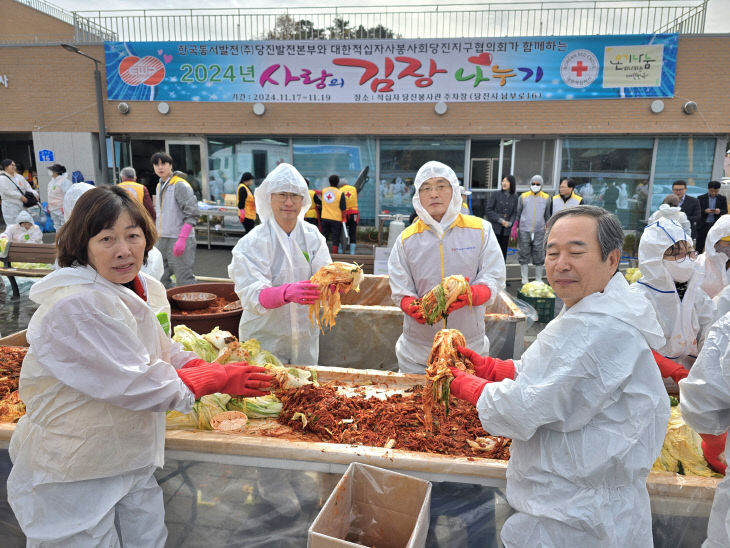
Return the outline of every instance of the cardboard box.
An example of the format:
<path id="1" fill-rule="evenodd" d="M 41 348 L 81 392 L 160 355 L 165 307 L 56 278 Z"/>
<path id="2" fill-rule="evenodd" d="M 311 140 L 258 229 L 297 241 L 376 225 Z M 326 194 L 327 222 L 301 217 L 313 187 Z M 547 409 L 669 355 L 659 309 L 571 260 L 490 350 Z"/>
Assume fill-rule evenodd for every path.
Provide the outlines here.
<path id="1" fill-rule="evenodd" d="M 355 462 L 351 463 L 309 529 L 308 548 L 358 547 L 363 546 L 382 548 L 424 548 L 428 534 L 431 487 L 430 482 L 395 472 Z"/>

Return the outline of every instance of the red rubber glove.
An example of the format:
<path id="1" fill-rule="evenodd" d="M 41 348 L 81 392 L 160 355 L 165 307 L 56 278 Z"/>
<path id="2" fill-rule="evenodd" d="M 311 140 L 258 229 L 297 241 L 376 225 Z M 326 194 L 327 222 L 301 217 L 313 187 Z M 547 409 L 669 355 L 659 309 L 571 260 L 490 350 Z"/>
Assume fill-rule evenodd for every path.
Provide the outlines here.
<path id="1" fill-rule="evenodd" d="M 260 389 L 269 389 L 271 386 L 272 376 L 266 372 L 265 368 L 249 365 L 245 362 L 228 363 L 223 366 L 227 375 L 227 380 L 221 391 L 224 393 L 234 396 L 254 397 L 268 394 Z"/>
<path id="2" fill-rule="evenodd" d="M 426 322 L 422 312 L 421 307 L 417 304 L 415 302 L 417 299 L 411 296 L 406 296 L 401 299 L 400 307 L 405 314 L 411 317 L 416 320 L 420 324 L 425 324 Z"/>
<path id="3" fill-rule="evenodd" d="M 196 399 L 208 394 L 216 393 L 221 391 L 225 385 L 228 377 L 223 365 L 212 363 L 205 367 L 195 367 L 183 368 L 176 371 L 178 375 L 194 395 Z"/>
<path id="4" fill-rule="evenodd" d="M 470 286 L 471 298 L 471 302 L 472 306 L 479 306 L 487 302 L 491 296 L 491 292 L 487 286 L 482 284 L 478 284 Z M 470 303 L 468 294 L 460 294 L 457 298 L 449 307 L 446 314 L 451 314 L 452 312 L 461 308 Z"/>
<path id="5" fill-rule="evenodd" d="M 450 387 L 451 394 L 460 399 L 470 402 L 476 406 L 478 400 L 486 385 L 489 381 L 467 373 L 461 370 L 454 368 L 449 368 L 454 378 L 451 382 Z"/>
<path id="6" fill-rule="evenodd" d="M 671 377 L 677 383 L 688 376 L 689 370 L 685 369 L 682 365 L 671 360 L 652 350 L 652 353 L 660 371 L 662 377 L 665 378 Z"/>
<path id="7" fill-rule="evenodd" d="M 700 434 L 702 441 L 701 445 L 705 458 L 710 466 L 716 471 L 725 475 L 727 465 L 725 455 L 725 449 L 727 434 L 727 432 L 721 435 Z"/>
<path id="8" fill-rule="evenodd" d="M 207 366 L 210 362 L 197 358 L 189 361 L 185 363 L 181 369 L 198 367 L 203 366 Z"/>
<path id="9" fill-rule="evenodd" d="M 498 359 L 488 356 L 482 356 L 467 347 L 457 346 L 457 351 L 472 362 L 475 368 L 475 375 L 486 380 L 496 382 L 506 379 L 515 379 L 515 368 L 513 360 L 504 360 Z"/>
<path id="10" fill-rule="evenodd" d="M 185 223 L 182 227 L 177 240 L 173 247 L 173 256 L 179 257 L 183 255 L 185 251 L 186 245 L 186 241 L 189 235 L 193 228 L 193 226 L 189 224 Z"/>
<path id="11" fill-rule="evenodd" d="M 306 305 L 313 304 L 319 296 L 319 287 L 307 280 L 302 280 L 295 283 L 291 283 L 264 289 L 259 293 L 259 301 L 261 305 L 268 309 L 272 309 L 280 307 L 288 303 L 304 304 Z"/>

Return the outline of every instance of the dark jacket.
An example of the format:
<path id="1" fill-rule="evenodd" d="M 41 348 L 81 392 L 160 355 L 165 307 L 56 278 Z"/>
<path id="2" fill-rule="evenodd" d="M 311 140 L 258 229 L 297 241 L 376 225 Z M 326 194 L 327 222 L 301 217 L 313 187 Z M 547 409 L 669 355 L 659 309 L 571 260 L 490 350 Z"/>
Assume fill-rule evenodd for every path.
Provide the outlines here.
<path id="1" fill-rule="evenodd" d="M 495 235 L 500 235 L 509 234 L 512 226 L 516 218 L 518 202 L 518 197 L 517 193 L 511 195 L 508 191 L 500 190 L 489 194 L 487 203 L 486 212 L 487 219 L 492 225 Z M 509 227 L 503 227 L 499 222 L 502 218 L 509 222 Z"/>
<path id="2" fill-rule="evenodd" d="M 716 202 L 715 207 L 720 209 L 720 214 L 714 216 L 714 221 L 709 224 L 713 224 L 719 217 L 728 213 L 727 200 L 725 196 L 719 194 L 716 198 Z M 707 215 L 704 210 L 709 208 L 709 193 L 704 194 L 699 196 L 698 201 L 700 206 L 701 218 L 701 222 L 706 222 Z"/>
<path id="3" fill-rule="evenodd" d="M 681 206 L 681 210 L 687 215 L 692 227 L 692 238 L 697 239 L 697 229 L 698 225 L 702 220 L 702 213 L 698 199 L 688 195 L 685 195 L 684 200 Z"/>

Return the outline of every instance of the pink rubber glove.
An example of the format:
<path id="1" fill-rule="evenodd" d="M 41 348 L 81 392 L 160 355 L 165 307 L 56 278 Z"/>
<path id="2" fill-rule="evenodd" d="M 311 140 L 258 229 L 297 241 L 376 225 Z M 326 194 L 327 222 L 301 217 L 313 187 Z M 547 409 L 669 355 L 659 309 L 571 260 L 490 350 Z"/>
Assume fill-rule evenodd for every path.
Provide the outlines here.
<path id="1" fill-rule="evenodd" d="M 468 374 L 461 370 L 454 368 L 449 368 L 454 378 L 451 382 L 450 387 L 451 394 L 460 399 L 468 401 L 476 406 L 478 400 L 486 385 L 489 381 L 476 376 Z"/>
<path id="2" fill-rule="evenodd" d="M 504 360 L 498 359 L 488 356 L 482 356 L 467 347 L 457 346 L 457 351 L 473 363 L 475 370 L 475 375 L 486 380 L 491 381 L 498 382 L 505 379 L 514 379 L 515 375 L 515 369 L 513 360 Z"/>
<path id="3" fill-rule="evenodd" d="M 177 257 L 182 256 L 185 251 L 186 243 L 187 238 L 193 229 L 192 225 L 185 223 L 182 227 L 180 233 L 176 242 L 173 247 L 173 255 Z"/>
<path id="4" fill-rule="evenodd" d="M 259 293 L 259 301 L 261 305 L 268 309 L 272 309 L 280 307 L 288 303 L 304 304 L 306 305 L 313 304 L 319 296 L 319 289 L 317 285 L 313 284 L 308 280 L 303 280 L 295 283 L 291 283 L 264 289 Z"/>

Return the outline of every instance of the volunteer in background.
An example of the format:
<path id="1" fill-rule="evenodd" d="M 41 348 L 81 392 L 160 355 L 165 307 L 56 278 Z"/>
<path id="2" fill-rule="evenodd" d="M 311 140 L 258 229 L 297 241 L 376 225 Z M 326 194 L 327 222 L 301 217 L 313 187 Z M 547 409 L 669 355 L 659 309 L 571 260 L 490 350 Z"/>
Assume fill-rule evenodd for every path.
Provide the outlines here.
<path id="1" fill-rule="evenodd" d="M 160 179 L 156 191 L 157 230 L 159 234 L 157 246 L 163 256 L 164 272 L 161 280 L 166 287 L 172 286 L 171 273 L 175 274 L 175 285 L 194 284 L 196 280 L 193 271 L 197 243 L 194 228 L 199 216 L 197 200 L 189 183 L 183 178 L 173 174 L 173 160 L 167 153 L 159 152 L 152 155 L 151 162 L 155 172 Z"/>
<path id="2" fill-rule="evenodd" d="M 255 191 L 255 198 L 261 223 L 248 236 L 241 238 L 232 251 L 232 261 L 228 268 L 229 277 L 235 282 L 235 290 L 241 300 L 243 310 L 239 330 L 239 340 L 256 339 L 285 363 L 308 365 L 317 364 L 319 345 L 319 329 L 308 320 L 308 306 L 319 297 L 319 289 L 308 280 L 322 267 L 332 262 L 325 239 L 314 226 L 302 220 L 310 205 L 309 193 L 304 179 L 294 167 L 283 162 L 275 168 Z"/>
<path id="3" fill-rule="evenodd" d="M 316 191 L 310 188 L 308 191 L 311 203 L 310 206 L 305 213 L 304 218 L 305 221 L 318 227 L 319 225 L 319 212 L 317 207 L 315 203 L 315 198 L 317 195 Z M 309 179 L 305 177 L 304 179 L 308 187 L 311 187 Z"/>
<path id="4" fill-rule="evenodd" d="M 550 216 L 550 197 L 542 190 L 543 178 L 539 175 L 534 175 L 530 182 L 530 190 L 521 194 L 518 200 L 517 214 L 518 222 L 518 258 L 520 266 L 522 286 L 529 282 L 528 270 L 531 261 L 535 268 L 535 277 L 537 281 L 542 281 L 542 277 L 544 265 L 544 246 L 545 224 Z"/>
<path id="5" fill-rule="evenodd" d="M 491 223 L 495 235 L 499 244 L 504 260 L 506 258 L 511 229 L 517 216 L 517 206 L 518 198 L 515 193 L 516 189 L 516 182 L 515 177 L 511 175 L 506 175 L 501 182 L 501 190 L 489 193 L 486 210 L 487 218 Z"/>
<path id="6" fill-rule="evenodd" d="M 338 248 L 341 236 L 343 221 L 343 213 L 346 209 L 346 199 L 343 193 L 337 188 L 339 183 L 339 176 L 332 174 L 329 178 L 329 185 L 321 190 L 321 198 L 315 195 L 315 202 L 321 209 L 321 215 L 322 233 L 331 246 L 332 253 L 338 253 Z"/>
<path id="7" fill-rule="evenodd" d="M 472 306 L 466 306 L 468 301 L 465 295 L 452 304 L 448 311 L 448 327 L 462 331 L 468 345 L 482 353 L 488 353 L 489 341 L 485 334 L 484 316 L 487 303 L 492 303 L 505 284 L 505 264 L 490 224 L 482 219 L 460 213 L 462 200 L 457 177 L 451 168 L 439 162 L 429 161 L 420 168 L 414 181 L 416 191 L 412 201 L 419 219 L 403 231 L 394 245 L 389 257 L 388 270 L 393 301 L 405 312 L 403 331 L 396 344 L 396 353 L 400 371 L 406 373 L 424 373 L 435 333 L 444 327 L 444 321 L 431 326 L 426 325 L 419 306 L 414 302 L 451 275 L 459 274 L 469 278 Z"/>
<path id="8" fill-rule="evenodd" d="M 697 266 L 702 275 L 701 287 L 710 298 L 714 298 L 730 284 L 730 239 L 730 215 L 726 214 L 719 218 L 707 232 L 705 251 L 698 257 Z"/>
<path id="9" fill-rule="evenodd" d="M 165 412 L 172 409 L 189 413 L 196 397 L 215 392 L 252 396 L 261 395 L 272 379 L 260 368 L 243 364 L 221 365 L 204 362 L 165 335 L 146 301 L 150 288 L 160 283 L 138 272 L 156 237 L 154 225 L 142 206 L 123 190 L 114 186 L 97 188 L 84 194 L 57 237 L 59 268 L 32 286 L 29 297 L 40 305 L 29 323 L 27 336 L 30 347 L 21 372 L 19 393 L 26 406 L 26 415 L 19 420 L 10 442 L 9 451 L 13 466 L 7 482 L 8 499 L 30 546 L 164 546 L 166 534 L 162 493 L 152 473 L 164 463 Z"/>
<path id="10" fill-rule="evenodd" d="M 462 186 L 459 186 L 459 191 L 462 197 L 461 212 L 466 215 L 471 215 L 471 210 L 469 204 L 469 198 L 467 198 L 471 195 L 471 191 Z"/>
<path id="11" fill-rule="evenodd" d="M 466 348 L 463 353 L 474 360 L 478 377 L 452 368 L 451 394 L 476 405 L 482 425 L 490 434 L 513 438 L 507 472 L 507 501 L 516 511 L 502 526 L 501 539 L 506 548 L 546 546 L 561 547 L 652 547 L 652 519 L 646 479 L 664 441 L 670 404 L 650 350 L 665 340 L 648 299 L 632 293 L 618 268 L 624 237 L 618 218 L 599 207 L 587 206 L 562 210 L 547 222 L 547 275 L 550 285 L 566 307 L 539 335 L 518 361 L 483 358 Z"/>
<path id="12" fill-rule="evenodd" d="M 356 251 L 357 228 L 359 219 L 358 198 L 357 189 L 352 185 L 345 183 L 339 187 L 345 198 L 346 207 L 345 212 L 346 224 L 349 242 L 349 253 L 354 255 Z"/>
<path id="13" fill-rule="evenodd" d="M 697 255 L 690 235 L 676 222 L 664 218 L 644 228 L 639 244 L 639 268 L 643 276 L 630 287 L 635 293 L 643 295 L 651 302 L 666 341 L 660 347 L 654 347 L 656 359 L 663 377 L 670 377 L 676 382 L 685 377 L 695 360 L 714 317 L 714 308 L 711 300 L 700 286 L 703 277 L 696 275 L 695 262 Z"/>
<path id="14" fill-rule="evenodd" d="M 10 242 L 23 243 L 43 243 L 43 236 L 41 230 L 34 222 L 30 214 L 26 211 L 22 211 L 18 214 L 16 223 L 7 226 L 4 232 L 0 235 L 0 239 L 5 238 Z"/>
<path id="15" fill-rule="evenodd" d="M 48 207 L 55 230 L 58 231 L 65 221 L 63 209 L 63 200 L 66 193 L 70 188 L 73 183 L 68 178 L 66 169 L 63 165 L 55 164 L 48 168 L 48 174 L 51 178 L 48 187 Z"/>
<path id="16" fill-rule="evenodd" d="M 247 234 L 255 227 L 256 215 L 256 208 L 253 190 L 254 184 L 254 176 L 249 172 L 244 172 L 241 177 L 237 190 L 237 206 L 239 210 L 239 218 Z"/>
<path id="17" fill-rule="evenodd" d="M 148 189 L 143 185 L 137 182 L 136 172 L 133 167 L 128 166 L 121 169 L 120 174 L 121 181 L 118 185 L 127 191 L 144 206 L 153 221 L 156 221 L 156 213 L 152 199 Z"/>
<path id="18" fill-rule="evenodd" d="M 673 193 L 666 196 L 657 210 L 651 214 L 647 222 L 647 226 L 663 218 L 674 221 L 681 225 L 684 230 L 689 234 L 691 234 L 691 224 L 685 213 L 679 208 L 679 198 Z"/>
<path id="19" fill-rule="evenodd" d="M 23 193 L 30 191 L 38 197 L 38 192 L 32 189 L 30 185 L 17 171 L 15 161 L 8 159 L 4 159 L 0 164 L 0 196 L 1 204 L 0 206 L 6 226 L 15 223 L 18 215 L 23 209 L 27 199 Z"/>
<path id="20" fill-rule="evenodd" d="M 702 446 L 706 460 L 717 471 L 725 473 L 727 453 L 727 431 L 730 426 L 730 311 L 711 326 L 704 345 L 688 376 L 679 383 L 680 393 L 680 407 L 683 419 L 702 436 Z M 707 529 L 707 540 L 702 544 L 702 548 L 725 548 L 730 545 L 730 477 L 726 476 L 718 486 L 715 493 Z"/>
<path id="21" fill-rule="evenodd" d="M 551 207 L 551 215 L 554 215 L 560 211 L 567 208 L 576 206 L 582 204 L 582 197 L 574 193 L 574 191 L 576 184 L 572 179 L 566 177 L 561 180 L 559 187 L 559 193 L 552 198 Z"/>

